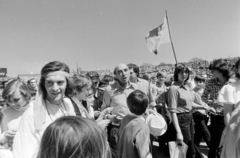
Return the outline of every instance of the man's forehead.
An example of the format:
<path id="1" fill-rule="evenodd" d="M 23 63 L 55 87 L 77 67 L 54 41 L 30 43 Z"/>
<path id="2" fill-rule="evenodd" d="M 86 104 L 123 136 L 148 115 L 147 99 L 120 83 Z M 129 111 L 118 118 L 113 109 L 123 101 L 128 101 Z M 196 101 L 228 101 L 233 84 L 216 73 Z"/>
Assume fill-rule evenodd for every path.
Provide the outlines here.
<path id="1" fill-rule="evenodd" d="M 117 71 L 127 69 L 128 69 L 127 65 L 125 64 L 120 64 L 115 68 L 116 70 Z"/>

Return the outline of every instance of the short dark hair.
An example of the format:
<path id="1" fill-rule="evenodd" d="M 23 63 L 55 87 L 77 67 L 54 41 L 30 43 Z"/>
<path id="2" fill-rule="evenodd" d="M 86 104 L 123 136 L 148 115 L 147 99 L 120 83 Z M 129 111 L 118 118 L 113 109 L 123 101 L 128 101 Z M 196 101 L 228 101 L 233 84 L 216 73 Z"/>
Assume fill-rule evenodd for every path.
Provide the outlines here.
<path id="1" fill-rule="evenodd" d="M 148 74 L 144 74 L 142 75 L 142 79 L 143 79 L 147 81 L 149 81 L 149 79 L 150 79 Z"/>
<path id="2" fill-rule="evenodd" d="M 148 102 L 148 98 L 145 93 L 139 90 L 136 90 L 129 94 L 129 96 L 127 98 L 127 104 L 129 109 L 131 113 L 138 115 L 142 115 L 146 110 L 148 106 L 149 100 Z"/>
<path id="3" fill-rule="evenodd" d="M 240 78 L 240 74 L 238 73 L 238 69 L 240 65 L 240 59 L 239 57 L 235 64 L 236 72 L 236 76 L 239 80 Z"/>
<path id="4" fill-rule="evenodd" d="M 188 74 L 188 76 L 186 80 L 185 79 L 185 83 L 189 78 L 190 73 L 190 69 L 184 64 L 180 63 L 175 65 L 174 76 L 173 75 L 174 81 L 178 82 L 178 74 L 181 72 L 187 72 Z"/>
<path id="5" fill-rule="evenodd" d="M 130 63 L 126 66 L 128 66 L 129 70 L 132 69 L 133 69 L 133 70 L 137 75 L 138 78 L 140 70 L 138 66 L 132 63 Z"/>
<path id="6" fill-rule="evenodd" d="M 195 82 L 200 81 L 205 82 L 206 79 L 204 79 L 206 78 L 200 75 L 196 75 L 198 76 L 195 76 L 194 81 L 197 81 Z"/>
<path id="7" fill-rule="evenodd" d="M 217 59 L 213 61 L 209 66 L 209 70 L 213 71 L 214 70 L 218 70 L 221 74 L 222 72 L 223 77 L 227 79 L 228 80 L 231 76 L 232 75 L 231 70 L 231 66 L 226 59 Z"/>
<path id="8" fill-rule="evenodd" d="M 51 72 L 59 71 L 63 71 L 69 73 L 70 71 L 68 66 L 64 63 L 57 61 L 52 61 L 54 62 L 50 62 L 43 67 L 41 71 L 41 76 L 40 80 L 39 87 L 41 90 L 43 94 L 43 98 L 46 99 L 47 95 L 47 92 L 45 86 L 45 77 L 46 77 L 45 75 Z M 72 90 L 72 85 L 69 80 L 70 79 L 66 78 L 67 83 L 66 92 L 65 90 L 65 95 L 67 96 L 71 95 L 73 88 Z"/>

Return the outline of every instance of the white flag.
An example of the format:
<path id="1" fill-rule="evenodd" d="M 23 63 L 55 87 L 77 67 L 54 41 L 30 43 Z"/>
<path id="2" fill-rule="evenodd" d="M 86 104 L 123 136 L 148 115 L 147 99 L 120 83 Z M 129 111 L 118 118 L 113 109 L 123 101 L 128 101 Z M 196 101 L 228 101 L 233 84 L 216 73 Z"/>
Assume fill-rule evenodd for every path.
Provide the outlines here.
<path id="1" fill-rule="evenodd" d="M 151 52 L 155 53 L 157 56 L 158 50 L 161 44 L 168 43 L 170 43 L 169 31 L 167 22 L 166 15 L 162 24 L 160 24 L 160 26 L 150 31 L 148 37 L 145 38 L 147 43 L 148 50 Z"/>

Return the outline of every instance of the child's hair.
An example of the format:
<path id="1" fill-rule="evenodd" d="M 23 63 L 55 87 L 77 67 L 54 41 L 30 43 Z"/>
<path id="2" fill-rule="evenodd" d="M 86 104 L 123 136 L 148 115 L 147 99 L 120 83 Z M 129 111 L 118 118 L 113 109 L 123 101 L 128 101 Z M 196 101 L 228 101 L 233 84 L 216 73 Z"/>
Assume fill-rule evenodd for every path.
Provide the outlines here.
<path id="1" fill-rule="evenodd" d="M 127 98 L 127 104 L 129 109 L 131 113 L 138 115 L 142 115 L 146 110 L 148 106 L 149 100 L 148 102 L 148 98 L 145 93 L 139 90 L 136 90 L 129 94 L 129 96 Z"/>
<path id="2" fill-rule="evenodd" d="M 77 74 L 75 74 L 75 76 L 74 74 L 72 78 L 71 76 L 71 82 L 73 86 L 73 94 L 71 95 L 76 95 L 78 93 L 83 91 L 81 90 L 85 87 L 90 87 L 92 86 L 92 82 L 90 78 L 89 77 Z"/>
<path id="3" fill-rule="evenodd" d="M 205 82 L 206 79 L 202 76 L 201 75 L 197 75 L 196 77 L 195 75 L 194 81 L 196 82 L 200 81 Z"/>
<path id="4" fill-rule="evenodd" d="M 111 158 L 111 151 L 107 142 L 106 136 L 104 132 L 96 123 L 91 120 L 85 118 L 73 116 L 68 116 L 59 118 L 54 122 L 48 126 L 44 133 L 41 141 L 40 148 L 37 158 Z"/>
<path id="5" fill-rule="evenodd" d="M 31 97 L 30 91 L 27 85 L 28 84 L 26 84 L 22 81 L 18 79 L 13 79 L 15 80 L 10 81 L 4 89 L 2 93 L 2 98 L 7 101 L 9 100 L 11 96 L 15 91 L 19 90 L 21 95 L 28 101 L 30 101 Z"/>

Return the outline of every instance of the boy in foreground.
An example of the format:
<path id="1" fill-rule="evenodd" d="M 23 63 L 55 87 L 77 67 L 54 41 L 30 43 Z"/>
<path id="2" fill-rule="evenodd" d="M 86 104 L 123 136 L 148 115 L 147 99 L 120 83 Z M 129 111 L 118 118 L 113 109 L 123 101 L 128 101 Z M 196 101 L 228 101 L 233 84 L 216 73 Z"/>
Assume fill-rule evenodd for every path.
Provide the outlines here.
<path id="1" fill-rule="evenodd" d="M 119 140 L 117 148 L 119 158 L 125 158 L 129 157 L 134 158 L 152 158 L 152 155 L 150 151 L 150 132 L 145 120 L 144 116 L 147 108 L 148 108 L 148 98 L 143 92 L 139 90 L 134 90 L 127 98 L 127 104 L 130 112 L 131 113 L 126 116 L 123 119 L 120 126 L 119 133 Z"/>

